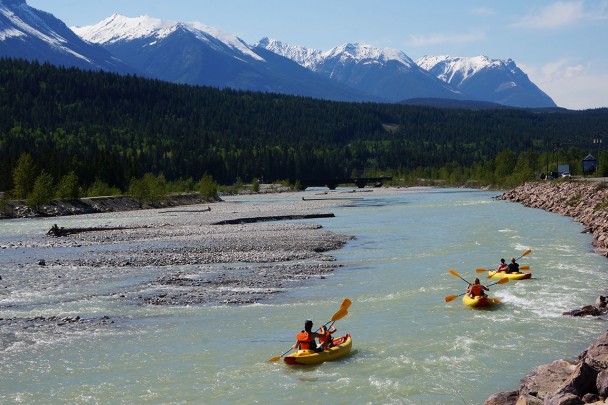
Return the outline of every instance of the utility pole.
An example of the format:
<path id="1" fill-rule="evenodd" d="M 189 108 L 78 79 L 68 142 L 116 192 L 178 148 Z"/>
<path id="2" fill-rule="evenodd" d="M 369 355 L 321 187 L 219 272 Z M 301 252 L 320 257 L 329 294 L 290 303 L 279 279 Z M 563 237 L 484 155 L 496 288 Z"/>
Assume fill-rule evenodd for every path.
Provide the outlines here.
<path id="1" fill-rule="evenodd" d="M 600 173 L 599 172 L 599 163 L 600 153 L 602 141 L 602 138 L 599 134 L 598 137 L 593 139 L 593 143 L 597 145 L 596 168 L 596 177 L 599 177 Z"/>

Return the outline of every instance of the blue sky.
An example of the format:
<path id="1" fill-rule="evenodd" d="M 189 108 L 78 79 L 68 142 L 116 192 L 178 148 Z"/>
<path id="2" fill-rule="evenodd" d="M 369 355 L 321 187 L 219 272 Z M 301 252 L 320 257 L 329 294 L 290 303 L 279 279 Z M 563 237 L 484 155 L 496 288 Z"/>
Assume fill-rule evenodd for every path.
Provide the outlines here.
<path id="1" fill-rule="evenodd" d="M 327 50 L 347 42 L 368 44 L 380 48 L 400 49 L 414 60 L 425 55 L 473 56 L 484 55 L 494 59 L 513 59 L 528 76 L 560 106 L 573 109 L 608 107 L 608 0 L 521 1 L 517 0 L 429 0 L 425 1 L 403 0 L 308 0 L 304 1 L 272 0 L 26 0 L 29 5 L 53 14 L 70 26 L 94 24 L 116 12 L 133 18 L 142 15 L 186 22 L 200 22 L 237 36 L 251 45 L 266 36 L 291 44 L 322 50 Z"/>

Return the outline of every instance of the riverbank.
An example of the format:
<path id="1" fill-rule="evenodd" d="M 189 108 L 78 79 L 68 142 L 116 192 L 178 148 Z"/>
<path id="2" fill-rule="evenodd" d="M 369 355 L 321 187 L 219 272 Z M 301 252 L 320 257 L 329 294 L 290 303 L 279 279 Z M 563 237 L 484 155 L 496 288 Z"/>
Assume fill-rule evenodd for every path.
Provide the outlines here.
<path id="1" fill-rule="evenodd" d="M 23 342 L 11 338 L 16 330 L 46 331 L 50 334 L 65 334 L 111 324 L 115 319 L 85 316 L 67 320 L 62 316 L 6 316 L 28 308 L 18 300 L 9 298 L 27 295 L 29 291 L 66 291 L 88 289 L 89 299 L 101 298 L 129 305 L 147 306 L 240 305 L 265 301 L 280 293 L 304 286 L 312 280 L 324 278 L 340 266 L 328 252 L 339 249 L 353 237 L 329 231 L 305 218 L 332 218 L 331 207 L 352 203 L 349 199 L 324 199 L 325 193 L 313 201 L 304 201 L 299 193 L 281 193 L 281 199 L 271 198 L 266 194 L 252 195 L 247 204 L 225 200 L 201 204 L 192 197 L 182 198 L 160 208 L 137 210 L 127 197 L 97 199 L 107 212 L 80 215 L 72 213 L 44 220 L 34 219 L 41 229 L 34 234 L 0 240 L 0 285 L 2 296 L 0 303 L 0 332 L 1 350 Z M 51 299 L 66 300 L 62 295 Z"/>
<path id="2" fill-rule="evenodd" d="M 562 215 L 571 217 L 585 226 L 584 232 L 593 234 L 593 245 L 598 253 L 608 257 L 608 183 L 600 182 L 570 182 L 549 181 L 543 182 L 526 183 L 501 195 L 498 199 L 516 202 L 528 207 L 541 209 Z"/>
<path id="3" fill-rule="evenodd" d="M 536 404 L 559 405 L 594 404 L 608 403 L 608 332 L 603 334 L 575 359 L 559 359 L 550 364 L 538 366 L 522 380 L 516 390 L 498 393 L 487 399 L 483 405 L 511 405 Z M 583 232 L 592 233 L 594 250 L 608 257 L 608 187 L 607 183 L 573 182 L 536 182 L 523 185 L 500 195 L 498 199 L 519 203 L 527 207 L 536 208 L 571 217 L 585 226 Z M 595 304 L 585 307 L 583 313 L 592 313 L 601 314 L 605 313 L 606 301 L 605 297 L 597 297 Z M 578 309 L 563 315 L 573 315 L 579 313 Z"/>

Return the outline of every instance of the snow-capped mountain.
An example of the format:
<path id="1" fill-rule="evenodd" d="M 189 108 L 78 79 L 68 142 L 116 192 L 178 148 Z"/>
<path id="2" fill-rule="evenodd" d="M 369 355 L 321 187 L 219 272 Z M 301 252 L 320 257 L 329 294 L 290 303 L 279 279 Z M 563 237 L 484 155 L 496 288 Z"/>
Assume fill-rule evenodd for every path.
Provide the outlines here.
<path id="1" fill-rule="evenodd" d="M 89 42 L 103 45 L 109 47 L 123 43 L 140 40 L 153 40 L 146 45 L 152 46 L 178 32 L 182 31 L 191 34 L 198 40 L 217 50 L 231 55 L 236 54 L 245 59 L 263 60 L 259 56 L 252 52 L 248 45 L 237 37 L 201 23 L 183 23 L 175 21 L 158 19 L 147 16 L 131 18 L 115 14 L 95 25 L 84 27 L 72 27 L 73 31 L 79 36 Z"/>
<path id="2" fill-rule="evenodd" d="M 309 69 L 314 71 L 316 64 L 322 61 L 323 57 L 323 51 L 316 50 L 301 46 L 284 44 L 283 42 L 265 37 L 253 46 L 255 48 L 262 48 L 287 58 Z"/>
<path id="3" fill-rule="evenodd" d="M 401 51 L 390 49 L 382 49 L 360 44 L 345 44 L 326 51 L 313 50 L 298 46 L 290 46 L 275 40 L 264 38 L 255 45 L 254 49 L 261 47 L 291 59 L 303 66 L 323 76 L 339 82 L 371 95 L 390 101 L 400 101 L 413 98 L 461 98 L 460 94 L 449 85 L 419 67 L 414 61 Z"/>
<path id="4" fill-rule="evenodd" d="M 22 58 L 29 60 L 37 60 L 41 62 L 49 62 L 53 64 L 88 69 L 112 71 L 122 73 L 137 73 L 134 69 L 127 66 L 102 48 L 87 43 L 82 40 L 61 21 L 50 14 L 33 8 L 27 5 L 25 0 L 0 0 L 0 57 Z"/>
<path id="5" fill-rule="evenodd" d="M 145 73 L 159 79 L 172 82 L 270 92 L 275 92 L 339 100 L 358 101 L 367 97 L 347 87 L 321 77 L 302 67 L 290 60 L 268 52 L 258 52 L 237 37 L 200 23 L 186 23 L 157 19 L 146 16 L 132 18 L 115 14 L 97 24 L 85 27 L 73 27 L 74 32 L 87 41 L 100 45 L 113 54 Z"/>
<path id="6" fill-rule="evenodd" d="M 504 105 L 519 107 L 556 107 L 552 99 L 529 80 L 526 74 L 516 66 L 515 62 L 511 59 L 503 60 L 491 59 L 485 56 L 469 57 L 431 56 L 426 56 L 416 61 L 419 66 L 438 78 L 451 85 L 460 91 L 465 99 L 472 100 L 488 101 Z"/>
<path id="7" fill-rule="evenodd" d="M 427 56 L 415 62 L 402 51 L 377 48 L 359 44 L 346 44 L 324 51 L 288 45 L 266 37 L 252 47 L 233 35 L 200 23 L 187 23 L 157 19 L 146 16 L 130 18 L 115 14 L 95 25 L 70 28 L 50 14 L 28 6 L 25 0 L 0 0 L 0 56 L 45 61 L 58 65 L 136 74 L 171 82 L 297 95 L 344 101 L 373 101 L 398 102 L 414 99 L 440 99 L 484 101 L 519 107 L 554 107 L 556 103 L 531 82 L 512 60 L 492 60 L 486 57 L 460 58 Z"/>

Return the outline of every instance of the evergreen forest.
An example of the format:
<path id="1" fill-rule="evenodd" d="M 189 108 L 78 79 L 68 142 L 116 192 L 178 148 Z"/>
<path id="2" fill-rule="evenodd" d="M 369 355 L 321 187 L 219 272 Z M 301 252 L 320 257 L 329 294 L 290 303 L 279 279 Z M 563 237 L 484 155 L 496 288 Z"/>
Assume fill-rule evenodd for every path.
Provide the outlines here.
<path id="1" fill-rule="evenodd" d="M 0 191 L 10 192 L 20 188 L 17 178 L 45 176 L 47 184 L 59 184 L 61 179 L 85 189 L 100 183 L 125 192 L 133 180 L 151 174 L 169 182 L 193 182 L 206 177 L 225 185 L 238 182 L 310 179 L 386 175 L 405 184 L 441 180 L 454 184 L 514 185 L 556 169 L 557 165 L 569 164 L 573 174 L 581 174 L 581 160 L 590 153 L 600 158 L 599 174 L 608 175 L 608 156 L 594 140 L 603 139 L 608 128 L 608 109 L 578 111 L 506 109 L 486 110 L 445 109 L 394 104 L 336 102 L 277 94 L 230 90 L 174 84 L 132 76 L 79 70 L 20 60 L 2 59 L 0 63 Z M 17 173 L 18 162 L 25 155 L 32 157 L 26 172 Z"/>

